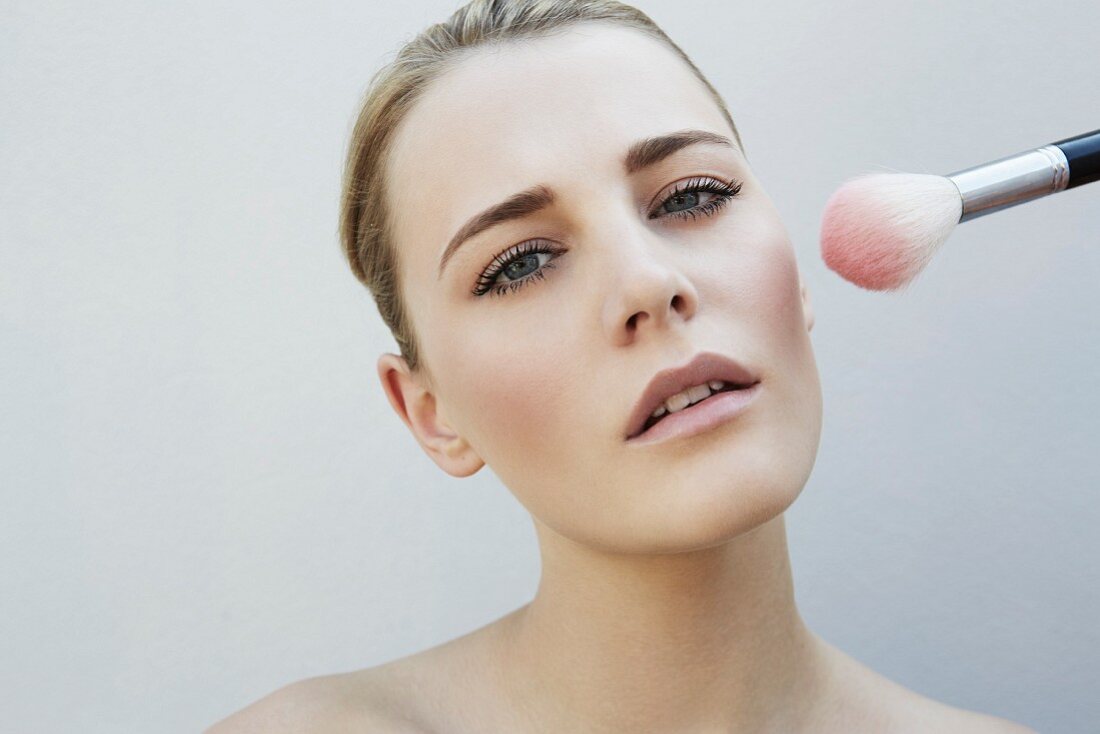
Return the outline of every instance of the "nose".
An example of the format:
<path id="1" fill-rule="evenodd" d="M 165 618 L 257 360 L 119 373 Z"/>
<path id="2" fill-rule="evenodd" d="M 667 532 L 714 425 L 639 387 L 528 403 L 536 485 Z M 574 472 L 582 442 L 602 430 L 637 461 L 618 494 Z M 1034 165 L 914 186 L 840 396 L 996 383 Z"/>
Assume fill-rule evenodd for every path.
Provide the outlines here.
<path id="1" fill-rule="evenodd" d="M 651 231 L 639 222 L 624 225 L 608 236 L 614 237 L 605 251 L 610 252 L 609 289 L 604 300 L 604 323 L 614 345 L 625 345 L 641 339 L 656 338 L 658 334 L 692 318 L 697 310 L 699 297 L 694 285 L 677 260 L 676 248 L 685 246 Z"/>

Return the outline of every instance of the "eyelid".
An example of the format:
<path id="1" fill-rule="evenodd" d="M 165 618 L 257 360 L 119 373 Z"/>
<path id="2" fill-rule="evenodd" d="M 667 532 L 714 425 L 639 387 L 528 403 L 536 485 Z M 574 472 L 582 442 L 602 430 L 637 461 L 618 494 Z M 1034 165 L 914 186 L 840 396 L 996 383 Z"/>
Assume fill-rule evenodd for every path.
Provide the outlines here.
<path id="1" fill-rule="evenodd" d="M 685 212 L 689 213 L 693 222 L 699 213 L 709 216 L 714 214 L 742 190 L 743 180 L 716 175 L 697 174 L 679 179 L 663 187 L 653 199 L 643 215 L 648 219 L 687 218 Z M 555 267 L 552 263 L 567 252 L 568 248 L 563 247 L 544 237 L 534 237 L 509 246 L 495 255 L 478 276 L 472 294 L 479 297 L 500 287 L 512 287 L 516 289 L 531 281 L 545 278 L 544 271 Z M 529 276 L 498 286 L 492 284 L 505 267 L 520 258 L 534 253 L 554 255 L 550 260 Z M 661 217 L 655 216 L 654 212 L 674 195 L 689 191 L 708 191 L 719 196 L 718 200 L 695 206 L 683 211 L 673 212 Z"/>
<path id="2" fill-rule="evenodd" d="M 543 268 L 550 267 L 551 262 L 566 253 L 568 249 L 553 241 L 544 237 L 534 237 L 509 246 L 494 256 L 477 277 L 474 288 L 475 296 L 477 290 L 488 290 L 494 287 L 492 283 L 509 263 L 532 254 L 549 254 L 553 256 Z"/>
<path id="3" fill-rule="evenodd" d="M 716 183 L 722 186 L 730 186 L 732 181 L 734 185 L 739 182 L 735 179 L 723 176 L 707 174 L 694 174 L 679 179 L 661 188 L 644 209 L 644 214 L 648 219 L 653 211 L 669 197 L 679 190 L 686 190 L 698 185 L 710 182 Z"/>

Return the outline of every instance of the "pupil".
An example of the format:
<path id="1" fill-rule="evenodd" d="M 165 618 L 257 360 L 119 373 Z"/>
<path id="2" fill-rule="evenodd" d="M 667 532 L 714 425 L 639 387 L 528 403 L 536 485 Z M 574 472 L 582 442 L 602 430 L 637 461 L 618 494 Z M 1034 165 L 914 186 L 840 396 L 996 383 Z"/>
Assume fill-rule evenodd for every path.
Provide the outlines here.
<path id="1" fill-rule="evenodd" d="M 514 280 L 521 278 L 525 274 L 522 267 L 517 267 L 526 263 L 529 266 L 537 266 L 538 259 L 536 255 L 532 253 L 518 259 L 508 265 L 504 270 L 505 274 L 509 279 Z"/>
<path id="2" fill-rule="evenodd" d="M 672 196 L 666 204 L 666 211 L 683 210 L 677 208 L 669 209 L 669 204 L 684 204 L 684 208 L 691 208 L 697 205 L 698 201 L 698 192 L 685 192 Z"/>

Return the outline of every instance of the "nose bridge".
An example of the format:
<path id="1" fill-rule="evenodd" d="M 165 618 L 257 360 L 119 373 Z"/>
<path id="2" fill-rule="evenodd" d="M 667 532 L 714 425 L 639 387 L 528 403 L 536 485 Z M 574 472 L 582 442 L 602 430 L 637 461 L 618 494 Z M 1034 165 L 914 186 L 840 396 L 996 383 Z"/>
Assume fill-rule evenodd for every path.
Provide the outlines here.
<path id="1" fill-rule="evenodd" d="M 604 254 L 607 263 L 599 269 L 605 276 L 602 303 L 604 327 L 615 341 L 634 338 L 639 329 L 666 329 L 674 317 L 688 318 L 695 311 L 696 295 L 691 282 L 678 263 L 673 242 L 651 228 L 638 214 L 624 207 L 615 217 L 605 215 L 598 232 L 592 234 L 602 240 L 595 243 L 594 249 Z"/>

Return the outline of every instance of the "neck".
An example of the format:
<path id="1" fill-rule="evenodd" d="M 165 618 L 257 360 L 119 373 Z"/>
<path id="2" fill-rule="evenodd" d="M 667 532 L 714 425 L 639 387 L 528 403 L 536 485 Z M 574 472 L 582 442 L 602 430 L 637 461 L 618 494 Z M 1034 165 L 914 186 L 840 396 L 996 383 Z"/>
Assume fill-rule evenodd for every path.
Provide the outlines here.
<path id="1" fill-rule="evenodd" d="M 824 665 L 819 641 L 806 629 L 795 606 L 783 514 L 723 545 L 690 552 L 649 556 L 609 554 L 573 543 L 536 522 L 544 568 L 535 598 L 510 619 L 502 652 L 505 687 L 511 700 L 519 702 L 541 723 L 556 731 L 795 731 L 807 724 L 814 692 L 820 690 Z"/>

